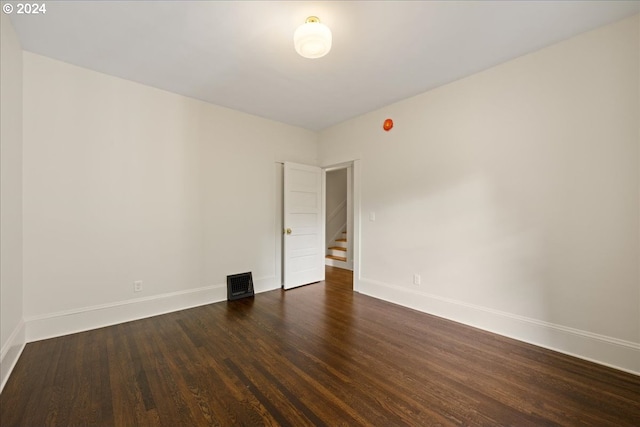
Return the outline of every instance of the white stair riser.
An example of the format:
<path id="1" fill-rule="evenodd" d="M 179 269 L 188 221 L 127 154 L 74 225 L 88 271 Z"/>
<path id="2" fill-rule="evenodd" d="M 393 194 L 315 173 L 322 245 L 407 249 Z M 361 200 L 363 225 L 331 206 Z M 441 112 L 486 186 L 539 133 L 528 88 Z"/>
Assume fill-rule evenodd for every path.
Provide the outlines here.
<path id="1" fill-rule="evenodd" d="M 325 265 L 332 266 L 345 269 L 351 269 L 348 263 L 340 261 L 330 259 L 326 259 L 325 261 Z"/>
<path id="2" fill-rule="evenodd" d="M 334 249 L 328 249 L 327 251 L 327 255 L 330 255 L 342 257 L 346 257 L 347 252 L 345 251 L 338 250 Z"/>

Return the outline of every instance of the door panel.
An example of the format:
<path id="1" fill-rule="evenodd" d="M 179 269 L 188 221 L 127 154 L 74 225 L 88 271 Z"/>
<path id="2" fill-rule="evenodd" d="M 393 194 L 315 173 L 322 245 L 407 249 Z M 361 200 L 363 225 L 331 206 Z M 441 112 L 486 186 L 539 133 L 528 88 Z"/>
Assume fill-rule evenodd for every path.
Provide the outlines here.
<path id="1" fill-rule="evenodd" d="M 284 288 L 287 289 L 319 281 L 324 280 L 324 222 L 322 206 L 322 176 L 321 169 L 317 167 L 285 162 L 284 167 L 284 267 Z"/>

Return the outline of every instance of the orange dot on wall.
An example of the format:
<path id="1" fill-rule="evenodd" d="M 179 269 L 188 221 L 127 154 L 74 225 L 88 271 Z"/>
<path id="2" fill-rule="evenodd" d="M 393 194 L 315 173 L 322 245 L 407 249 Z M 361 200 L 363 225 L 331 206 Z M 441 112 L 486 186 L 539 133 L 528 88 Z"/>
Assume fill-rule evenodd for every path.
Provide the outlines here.
<path id="1" fill-rule="evenodd" d="M 383 124 L 383 129 L 386 131 L 388 131 L 392 129 L 393 127 L 393 120 L 388 118 L 388 119 L 385 120 Z"/>

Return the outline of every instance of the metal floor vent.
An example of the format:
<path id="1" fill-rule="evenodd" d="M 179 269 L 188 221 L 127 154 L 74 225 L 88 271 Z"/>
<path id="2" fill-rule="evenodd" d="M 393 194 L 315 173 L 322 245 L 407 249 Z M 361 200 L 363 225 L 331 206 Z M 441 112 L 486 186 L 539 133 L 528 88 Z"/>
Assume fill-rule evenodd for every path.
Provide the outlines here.
<path id="1" fill-rule="evenodd" d="M 246 297 L 254 296 L 254 291 L 251 271 L 246 273 L 236 274 L 227 276 L 227 296 L 228 300 L 235 300 Z"/>

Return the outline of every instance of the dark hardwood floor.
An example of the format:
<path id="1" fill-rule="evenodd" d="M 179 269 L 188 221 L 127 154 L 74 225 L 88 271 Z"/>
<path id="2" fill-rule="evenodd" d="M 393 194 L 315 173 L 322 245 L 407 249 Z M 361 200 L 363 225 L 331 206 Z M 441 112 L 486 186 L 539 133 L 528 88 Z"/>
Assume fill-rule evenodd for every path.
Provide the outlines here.
<path id="1" fill-rule="evenodd" d="M 533 426 L 640 426 L 640 377 L 631 375 L 364 296 L 352 292 L 350 272 L 328 267 L 326 281 L 285 292 L 280 290 L 255 295 L 253 299 L 223 302 L 110 327 L 28 344 L 0 397 L 0 426 L 87 425 L 134 426 L 258 425 L 289 426 L 323 425 L 422 426 L 436 425 Z"/>

